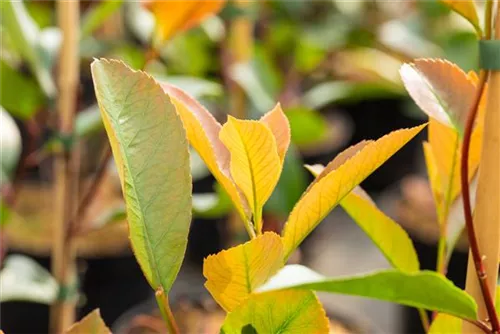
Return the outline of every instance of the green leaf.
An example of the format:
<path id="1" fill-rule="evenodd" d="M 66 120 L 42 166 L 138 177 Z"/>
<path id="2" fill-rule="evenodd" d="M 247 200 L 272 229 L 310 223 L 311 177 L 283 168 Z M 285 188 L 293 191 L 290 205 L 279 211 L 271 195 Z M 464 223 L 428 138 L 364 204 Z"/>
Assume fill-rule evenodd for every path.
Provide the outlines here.
<path id="1" fill-rule="evenodd" d="M 23 58 L 29 65 L 32 71 L 36 77 L 45 94 L 50 98 L 54 97 L 56 93 L 56 88 L 49 69 L 45 66 L 42 58 L 37 48 L 40 32 L 39 28 L 27 12 L 25 7 L 22 1 L 7 0 L 2 2 L 1 6 L 2 12 L 2 23 L 16 48 Z"/>
<path id="2" fill-rule="evenodd" d="M 30 119 L 45 103 L 45 98 L 38 85 L 34 80 L 21 74 L 19 71 L 12 68 L 3 61 L 0 61 L 0 81 L 3 83 L 0 86 L 0 104 L 14 116 L 22 120 Z"/>
<path id="3" fill-rule="evenodd" d="M 94 61 L 91 67 L 97 99 L 119 172 L 126 203 L 131 242 L 136 257 L 150 285 L 156 290 L 162 289 L 167 295 L 180 268 L 185 252 L 191 217 L 191 182 L 188 147 L 185 131 L 172 103 L 159 85 L 149 76 L 143 72 L 132 70 L 121 62 L 103 59 Z"/>
<path id="4" fill-rule="evenodd" d="M 5 204 L 3 199 L 1 197 L 0 199 L 0 227 L 1 227 L 5 226 L 8 222 L 11 212 L 8 206 Z M 1 176 L 3 179 L 3 175 L 0 174 L 0 178 Z"/>
<path id="5" fill-rule="evenodd" d="M 82 19 L 81 26 L 81 38 L 91 35 L 97 28 L 105 22 L 107 18 L 120 8 L 123 3 L 123 0 L 106 0 L 96 4 L 91 8 L 87 11 Z"/>
<path id="6" fill-rule="evenodd" d="M 322 141 L 327 134 L 328 128 L 328 122 L 319 112 L 305 107 L 293 107 L 295 108 L 290 108 L 285 111 L 287 117 L 290 123 L 291 135 L 292 142 L 298 146 L 310 145 Z"/>
<path id="7" fill-rule="evenodd" d="M 416 252 L 412 242 L 405 230 L 400 225 L 384 214 L 364 192 L 358 188 L 345 197 L 340 203 L 343 208 L 376 245 L 393 267 L 406 272 L 411 272 L 418 271 L 420 266 Z"/>
<path id="8" fill-rule="evenodd" d="M 289 148 L 284 160 L 283 169 L 278 183 L 264 208 L 264 212 L 270 212 L 285 218 L 293 208 L 296 203 L 304 191 L 307 187 L 307 175 L 302 166 L 303 163 L 296 147 L 292 145 Z"/>
<path id="9" fill-rule="evenodd" d="M 325 277 L 302 265 L 287 265 L 258 290 L 263 291 L 290 289 L 303 289 L 343 294 L 376 299 L 413 307 L 426 309 L 445 313 L 463 318 L 476 319 L 477 305 L 471 296 L 457 287 L 445 277 L 432 271 L 421 271 L 413 273 L 407 273 L 395 270 L 385 270 L 357 276 L 330 278 Z"/>
<path id="10" fill-rule="evenodd" d="M 221 330 L 225 334 L 261 333 L 270 334 L 299 334 L 328 333 L 329 329 L 329 322 L 324 310 L 314 293 L 307 291 L 290 290 L 286 291 L 278 291 L 252 295 L 242 304 L 227 315 Z"/>
<path id="11" fill-rule="evenodd" d="M 46 304 L 50 304 L 56 299 L 58 292 L 58 285 L 56 281 L 46 269 L 30 258 L 22 255 L 10 255 L 5 260 L 4 266 L 0 273 L 0 280 L 2 283 L 2 292 L 0 295 L 0 302 L 13 301 L 28 301 Z"/>

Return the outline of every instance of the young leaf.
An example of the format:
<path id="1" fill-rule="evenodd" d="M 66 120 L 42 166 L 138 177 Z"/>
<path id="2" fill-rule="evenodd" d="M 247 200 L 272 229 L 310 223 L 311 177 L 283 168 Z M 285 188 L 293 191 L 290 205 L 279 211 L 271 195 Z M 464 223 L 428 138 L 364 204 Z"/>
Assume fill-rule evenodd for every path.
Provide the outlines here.
<path id="1" fill-rule="evenodd" d="M 474 99 L 475 91 L 475 85 L 473 80 L 457 66 L 445 60 L 435 59 L 418 59 L 412 64 L 405 64 L 401 67 L 400 72 L 403 82 L 409 94 L 419 107 L 429 116 L 448 126 L 456 128 L 460 132 L 462 132 L 466 117 Z"/>
<path id="2" fill-rule="evenodd" d="M 263 116 L 260 121 L 269 127 L 271 131 L 275 138 L 279 156 L 282 164 L 283 164 L 290 142 L 291 138 L 290 127 L 288 120 L 283 111 L 279 102 L 274 108 Z"/>
<path id="3" fill-rule="evenodd" d="M 445 4 L 451 9 L 463 17 L 473 25 L 476 30 L 481 31 L 480 25 L 479 24 L 479 20 L 475 4 L 473 0 L 440 0 Z"/>
<path id="4" fill-rule="evenodd" d="M 419 263 L 417 255 L 412 242 L 405 230 L 398 224 L 379 210 L 374 202 L 369 196 L 361 187 L 357 187 L 345 197 L 340 203 L 343 208 L 375 244 L 394 268 L 408 272 L 419 271 Z M 310 170 L 313 175 L 317 176 L 321 175 L 325 172 L 325 168 L 319 164 L 312 166 L 305 166 Z M 338 155 L 334 161 L 348 155 L 349 151 L 356 150 L 355 145 Z M 315 181 L 319 180 L 318 176 Z"/>
<path id="5" fill-rule="evenodd" d="M 194 99 L 180 89 L 168 84 L 162 84 L 163 89 L 170 97 L 175 106 L 177 111 L 181 118 L 187 133 L 188 140 L 203 160 L 214 177 L 222 186 L 228 194 L 238 212 L 243 220 L 247 220 L 251 215 L 245 198 L 238 190 L 231 177 L 229 169 L 230 153 L 219 138 L 219 134 L 221 126 L 210 113 L 200 104 Z"/>
<path id="6" fill-rule="evenodd" d="M 440 334 L 461 333 L 462 331 L 462 320 L 456 317 L 443 313 L 439 313 L 434 319 L 429 329 L 428 334 Z"/>
<path id="7" fill-rule="evenodd" d="M 131 243 L 136 257 L 148 281 L 154 290 L 162 288 L 167 294 L 181 266 L 185 251 L 191 218 L 191 183 L 188 146 L 184 129 L 172 103 L 159 85 L 149 76 L 142 72 L 132 70 L 122 63 L 103 59 L 94 61 L 91 66 L 96 94 L 103 120 L 118 168 L 126 203 Z"/>
<path id="8" fill-rule="evenodd" d="M 262 232 L 262 209 L 265 203 L 272 193 L 279 179 L 282 167 L 274 136 L 268 127 L 258 121 L 240 120 L 229 116 L 228 120 L 221 130 L 219 136 L 231 154 L 230 170 L 235 183 L 244 194 L 248 202 L 252 212 L 255 225 L 258 233 Z"/>
<path id="9" fill-rule="evenodd" d="M 265 291 L 289 289 L 303 289 L 365 297 L 396 303 L 403 305 L 437 311 L 468 319 L 476 319 L 477 306 L 473 298 L 464 291 L 457 287 L 445 277 L 432 271 L 423 271 L 408 273 L 396 270 L 384 270 L 362 275 L 336 278 L 327 278 L 302 265 L 287 265 L 257 291 Z"/>
<path id="10" fill-rule="evenodd" d="M 316 182 L 307 190 L 291 212 L 283 232 L 283 239 L 285 250 L 285 260 L 289 257 L 293 251 L 302 241 L 343 198 L 369 175 L 380 166 L 419 132 L 426 125 L 422 125 L 417 127 L 395 131 L 374 142 L 370 142 L 355 155 L 340 166 L 326 175 Z"/>
<path id="11" fill-rule="evenodd" d="M 419 263 L 417 255 L 411 240 L 405 230 L 397 223 L 387 216 L 380 210 L 376 206 L 370 198 L 360 195 L 354 190 L 339 203 L 358 225 L 371 239 L 384 255 L 394 268 L 407 272 L 414 272 L 419 270 Z"/>
<path id="12" fill-rule="evenodd" d="M 78 322 L 74 324 L 67 330 L 66 334 L 111 334 L 110 330 L 101 318 L 99 309 L 95 309 L 95 310 L 88 314 L 83 319 Z"/>
<path id="13" fill-rule="evenodd" d="M 226 2 L 222 0 L 184 1 L 146 0 L 147 6 L 152 12 L 156 20 L 156 35 L 155 39 L 160 42 L 166 41 L 175 34 L 189 29 L 197 25 L 210 16 L 218 13 Z"/>
<path id="14" fill-rule="evenodd" d="M 290 290 L 288 291 L 278 291 L 253 295 L 244 303 L 227 315 L 220 333 L 229 334 L 255 333 L 278 334 L 321 334 L 329 332 L 329 321 L 322 306 L 313 292 L 309 291 Z M 246 330 L 253 330 L 253 332 L 246 332 Z"/>
<path id="15" fill-rule="evenodd" d="M 256 288 L 264 283 L 281 268 L 283 267 L 283 249 L 281 238 L 276 234 L 272 232 L 267 232 L 262 235 L 241 245 L 222 251 L 217 254 L 207 257 L 204 262 L 203 273 L 207 280 L 205 284 L 206 287 L 217 302 L 227 311 L 231 311 L 249 296 Z"/>

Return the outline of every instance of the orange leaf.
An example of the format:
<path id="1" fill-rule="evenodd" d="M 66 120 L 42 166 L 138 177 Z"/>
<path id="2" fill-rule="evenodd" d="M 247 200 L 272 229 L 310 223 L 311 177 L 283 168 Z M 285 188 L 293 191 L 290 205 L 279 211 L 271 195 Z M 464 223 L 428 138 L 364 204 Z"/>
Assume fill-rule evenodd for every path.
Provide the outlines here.
<path id="1" fill-rule="evenodd" d="M 280 104 L 278 103 L 274 108 L 263 116 L 260 121 L 269 127 L 271 131 L 275 138 L 279 156 L 282 164 L 289 146 L 291 137 L 290 127 L 288 119 L 284 114 Z"/>
<path id="2" fill-rule="evenodd" d="M 214 15 L 220 11 L 226 0 L 191 0 L 187 1 L 169 0 L 153 0 L 146 2 L 146 6 L 151 10 L 156 20 L 156 33 L 155 40 L 161 42 L 169 39 L 175 34 L 189 29 L 197 25 L 210 16 Z"/>
<path id="3" fill-rule="evenodd" d="M 475 29 L 480 31 L 479 20 L 475 4 L 473 0 L 440 0 L 445 4 L 451 9 L 463 17 L 473 25 Z"/>
<path id="4" fill-rule="evenodd" d="M 284 266 L 283 255 L 283 247 L 280 236 L 272 232 L 267 232 L 245 243 L 210 256 L 205 259 L 203 269 L 203 274 L 207 280 L 205 284 L 206 287 L 217 302 L 227 311 L 231 311 L 242 302 L 258 287 L 264 283 L 280 269 Z"/>
<path id="5" fill-rule="evenodd" d="M 242 219 L 247 220 L 250 216 L 250 211 L 247 203 L 243 195 L 239 191 L 233 181 L 229 170 L 230 158 L 230 154 L 228 150 L 219 138 L 219 133 L 222 127 L 215 119 L 209 111 L 207 110 L 193 98 L 180 89 L 168 84 L 162 83 L 161 85 L 165 92 L 170 96 L 183 123 L 190 143 L 204 161 L 208 168 L 216 179 L 228 194 Z"/>
<path id="6" fill-rule="evenodd" d="M 456 128 L 462 132 L 465 120 L 473 102 L 475 93 L 475 88 L 474 79 L 469 76 L 457 66 L 445 60 L 435 59 L 418 59 L 412 64 L 404 64 L 401 68 L 400 73 L 405 86 L 409 94 L 420 108 L 429 116 L 448 126 Z"/>
<path id="7" fill-rule="evenodd" d="M 111 334 L 110 330 L 101 318 L 99 309 L 95 309 L 95 310 L 88 314 L 83 319 L 76 323 L 71 326 L 66 332 L 66 334 Z"/>

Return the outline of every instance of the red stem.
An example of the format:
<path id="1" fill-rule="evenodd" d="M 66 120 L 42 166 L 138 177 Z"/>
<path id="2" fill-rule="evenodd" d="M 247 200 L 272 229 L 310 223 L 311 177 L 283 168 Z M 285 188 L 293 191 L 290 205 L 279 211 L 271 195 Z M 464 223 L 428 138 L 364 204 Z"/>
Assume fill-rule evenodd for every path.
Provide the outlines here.
<path id="1" fill-rule="evenodd" d="M 479 81 L 474 100 L 465 125 L 464 136 L 462 148 L 461 167 L 461 185 L 462 189 L 465 223 L 472 256 L 477 274 L 478 279 L 487 311 L 489 319 L 492 325 L 493 333 L 500 333 L 500 325 L 498 317 L 496 313 L 492 294 L 486 280 L 487 276 L 479 248 L 473 222 L 473 218 L 470 198 L 469 181 L 469 170 L 468 165 L 470 144 L 472 132 L 479 105 L 486 83 L 488 75 L 488 71 L 481 71 Z"/>

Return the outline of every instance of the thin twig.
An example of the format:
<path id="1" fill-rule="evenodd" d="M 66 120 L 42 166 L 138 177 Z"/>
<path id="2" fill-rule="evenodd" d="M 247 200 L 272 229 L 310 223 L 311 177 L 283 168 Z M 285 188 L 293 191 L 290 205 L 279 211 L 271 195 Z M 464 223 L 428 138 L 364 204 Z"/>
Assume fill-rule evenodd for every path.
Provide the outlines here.
<path id="1" fill-rule="evenodd" d="M 491 330 L 488 326 L 488 325 L 481 321 L 475 320 L 466 319 L 464 318 L 463 320 L 477 327 L 487 334 L 491 334 Z"/>
<path id="2" fill-rule="evenodd" d="M 82 223 L 84 220 L 89 207 L 90 207 L 96 196 L 95 196 L 100 186 L 106 175 L 107 167 L 112 155 L 111 147 L 108 145 L 106 145 L 105 151 L 92 181 L 92 183 L 83 197 L 79 205 L 75 215 L 73 219 L 68 223 L 68 230 L 67 237 L 69 238 L 74 236 L 80 233 L 82 228 Z"/>

